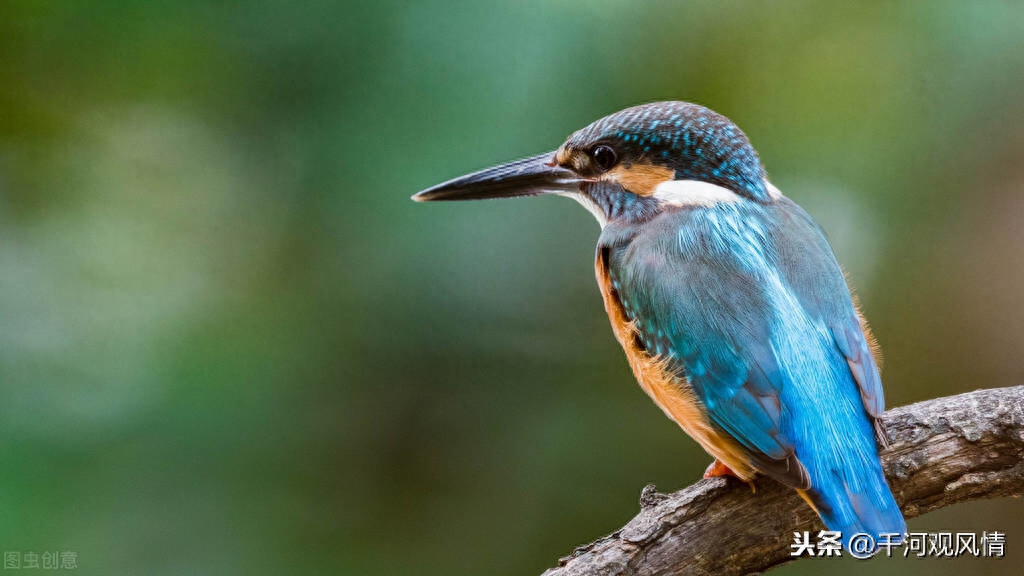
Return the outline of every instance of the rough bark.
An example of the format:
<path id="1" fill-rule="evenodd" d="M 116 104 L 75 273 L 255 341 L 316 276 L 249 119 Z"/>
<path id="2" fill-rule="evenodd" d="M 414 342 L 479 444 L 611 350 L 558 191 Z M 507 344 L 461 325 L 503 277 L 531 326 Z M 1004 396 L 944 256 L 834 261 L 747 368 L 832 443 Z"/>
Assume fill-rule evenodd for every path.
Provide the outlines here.
<path id="1" fill-rule="evenodd" d="M 794 531 L 824 529 L 817 517 L 795 492 L 765 478 L 758 479 L 756 494 L 738 480 L 722 478 L 707 479 L 672 494 L 660 494 L 649 484 L 641 496 L 641 511 L 619 531 L 579 548 L 543 576 L 624 575 L 735 575 L 759 573 L 792 560 L 790 554 Z M 1024 494 L 1024 386 L 982 390 L 891 409 L 883 415 L 882 421 L 890 443 L 882 452 L 883 465 L 897 501 L 908 519 L 958 502 Z"/>

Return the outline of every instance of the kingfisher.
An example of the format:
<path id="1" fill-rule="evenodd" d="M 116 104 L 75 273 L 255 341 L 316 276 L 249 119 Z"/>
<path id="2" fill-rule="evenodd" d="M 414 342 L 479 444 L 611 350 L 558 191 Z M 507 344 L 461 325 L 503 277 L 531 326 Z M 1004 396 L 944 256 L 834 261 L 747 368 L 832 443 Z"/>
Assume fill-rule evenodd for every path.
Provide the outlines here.
<path id="1" fill-rule="evenodd" d="M 878 450 L 887 443 L 879 419 L 885 408 L 876 345 L 822 229 L 807 213 L 770 182 L 759 157 L 745 133 L 726 117 L 698 104 L 670 101 L 630 107 L 598 120 L 570 135 L 556 150 L 462 176 L 419 192 L 412 199 L 419 202 L 486 199 L 554 194 L 575 199 L 595 216 L 601 227 L 595 258 L 596 278 L 613 331 L 640 386 L 662 411 L 714 458 L 704 476 L 733 476 L 751 484 L 758 473 L 796 489 L 831 531 L 840 531 L 847 546 L 853 534 L 905 534 L 905 521 L 884 476 Z"/>

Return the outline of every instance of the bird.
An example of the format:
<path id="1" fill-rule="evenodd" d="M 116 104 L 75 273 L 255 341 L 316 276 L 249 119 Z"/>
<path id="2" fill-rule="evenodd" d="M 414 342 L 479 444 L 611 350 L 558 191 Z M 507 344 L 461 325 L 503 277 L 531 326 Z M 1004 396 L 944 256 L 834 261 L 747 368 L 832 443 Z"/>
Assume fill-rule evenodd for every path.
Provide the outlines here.
<path id="1" fill-rule="evenodd" d="M 553 194 L 573 198 L 593 214 L 601 227 L 595 255 L 595 274 L 612 330 L 639 385 L 655 404 L 714 459 L 703 476 L 732 476 L 751 484 L 759 473 L 796 490 L 818 515 L 828 530 L 841 532 L 845 546 L 855 534 L 898 537 L 906 532 L 905 520 L 884 475 L 878 450 L 888 442 L 879 419 L 885 409 L 877 345 L 822 228 L 803 209 L 775 188 L 747 135 L 727 117 L 698 104 L 669 100 L 630 107 L 597 120 L 570 135 L 556 150 L 454 178 L 413 195 L 418 202 L 488 199 Z"/>

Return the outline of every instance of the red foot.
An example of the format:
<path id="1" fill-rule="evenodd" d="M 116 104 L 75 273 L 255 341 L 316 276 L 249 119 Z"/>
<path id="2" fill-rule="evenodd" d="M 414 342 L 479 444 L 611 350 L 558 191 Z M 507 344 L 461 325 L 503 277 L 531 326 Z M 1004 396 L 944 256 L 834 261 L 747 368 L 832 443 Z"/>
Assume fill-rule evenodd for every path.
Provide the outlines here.
<path id="1" fill-rule="evenodd" d="M 724 464 L 716 459 L 714 462 L 707 467 L 703 475 L 704 479 L 721 476 L 733 477 L 745 482 L 750 486 L 752 493 L 756 493 L 756 484 L 751 480 L 744 480 L 737 475 L 734 471 Z"/>
<path id="2" fill-rule="evenodd" d="M 731 476 L 739 479 L 739 476 L 724 464 L 716 459 L 708 466 L 703 474 L 704 479 L 720 476 Z"/>

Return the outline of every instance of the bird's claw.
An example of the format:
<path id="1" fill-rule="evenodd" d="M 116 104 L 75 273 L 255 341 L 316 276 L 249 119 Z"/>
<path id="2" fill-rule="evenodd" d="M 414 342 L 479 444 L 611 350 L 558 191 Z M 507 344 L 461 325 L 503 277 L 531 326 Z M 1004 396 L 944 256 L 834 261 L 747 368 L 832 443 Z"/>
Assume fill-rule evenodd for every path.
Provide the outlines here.
<path id="1" fill-rule="evenodd" d="M 706 479 L 714 477 L 734 477 L 746 483 L 750 486 L 752 493 L 756 493 L 756 486 L 753 480 L 746 480 L 738 475 L 726 465 L 720 461 L 716 459 L 707 467 L 703 474 L 703 478 Z"/>

